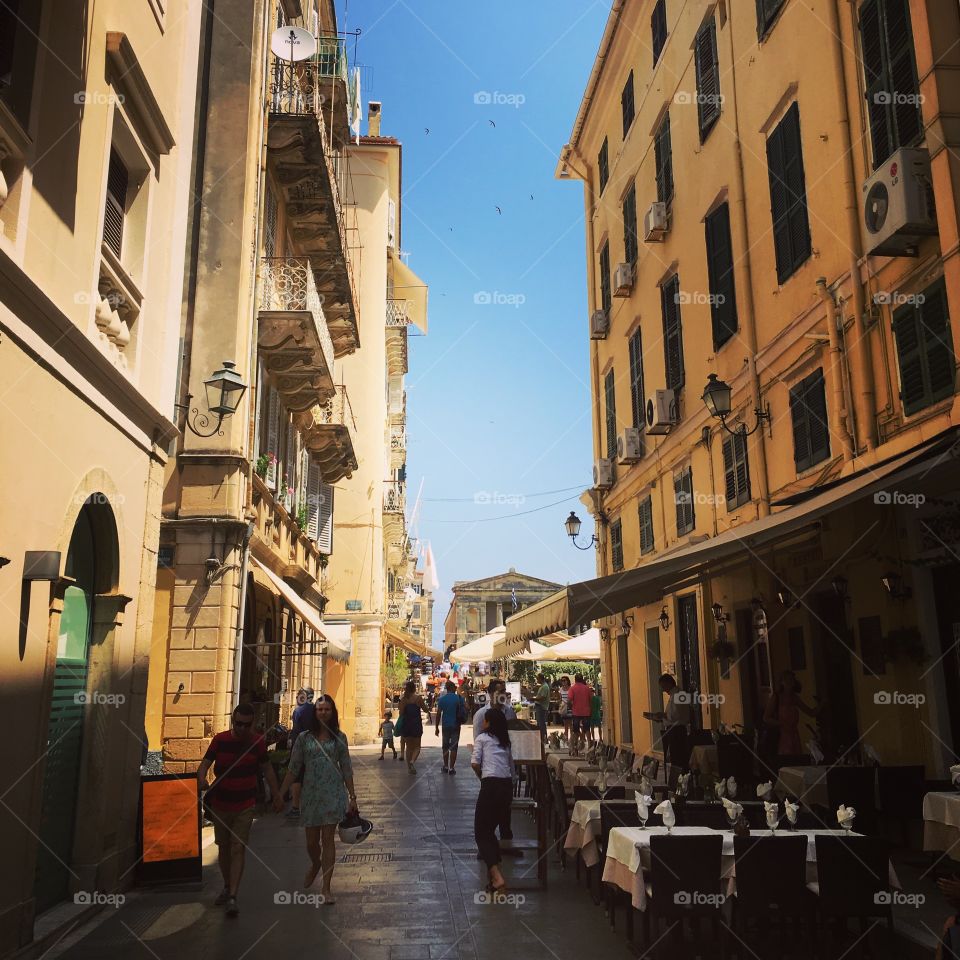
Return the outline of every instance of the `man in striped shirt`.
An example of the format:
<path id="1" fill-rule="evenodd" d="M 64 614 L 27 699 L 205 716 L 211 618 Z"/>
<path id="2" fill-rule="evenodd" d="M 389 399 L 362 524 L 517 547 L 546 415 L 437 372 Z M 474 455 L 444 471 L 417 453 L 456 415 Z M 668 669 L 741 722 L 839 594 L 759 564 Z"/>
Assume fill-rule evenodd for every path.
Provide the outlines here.
<path id="1" fill-rule="evenodd" d="M 280 812 L 283 803 L 273 765 L 269 763 L 264 738 L 253 731 L 254 709 L 248 704 L 240 704 L 233 711 L 231 730 L 214 735 L 196 773 L 201 790 L 206 786 L 208 771 L 213 765 L 215 780 L 209 791 L 210 811 L 224 887 L 214 903 L 227 905 L 227 915 L 233 917 L 238 915 L 237 892 L 243 871 L 245 854 L 256 805 L 258 774 L 262 768 L 272 791 L 274 812 Z"/>

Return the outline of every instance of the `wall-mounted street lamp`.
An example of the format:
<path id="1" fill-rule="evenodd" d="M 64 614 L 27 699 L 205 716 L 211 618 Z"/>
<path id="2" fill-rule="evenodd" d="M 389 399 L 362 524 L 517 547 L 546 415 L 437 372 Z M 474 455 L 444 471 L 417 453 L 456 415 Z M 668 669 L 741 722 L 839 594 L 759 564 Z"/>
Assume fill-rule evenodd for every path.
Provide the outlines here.
<path id="1" fill-rule="evenodd" d="M 752 435 L 760 426 L 764 422 L 771 423 L 771 415 L 768 403 L 765 409 L 758 407 L 753 410 L 757 421 L 751 430 L 747 430 L 746 425 L 742 423 L 732 430 L 726 423 L 726 418 L 731 414 L 732 389 L 725 381 L 718 379 L 716 374 L 711 373 L 708 377 L 708 381 L 703 393 L 702 398 L 711 416 L 719 419 L 723 427 L 731 434 L 746 437 Z"/>
<path id="2" fill-rule="evenodd" d="M 900 601 L 912 598 L 912 589 L 909 587 L 904 587 L 901 575 L 893 571 L 889 571 L 881 577 L 881 581 L 889 596 L 893 599 Z"/>
<path id="3" fill-rule="evenodd" d="M 193 423 L 185 417 L 186 427 L 198 437 L 209 437 L 219 432 L 223 420 L 236 412 L 247 386 L 235 369 L 236 364 L 232 361 L 223 361 L 222 367 L 203 383 L 209 412 L 201 415 L 196 407 L 192 409 Z M 178 408 L 189 409 L 192 394 L 187 393 L 185 404 L 174 404 Z M 204 433 L 211 422 L 212 415 L 217 418 L 211 429 Z"/>
<path id="4" fill-rule="evenodd" d="M 713 603 L 711 608 L 715 623 L 722 624 L 729 622 L 730 618 L 729 614 L 724 614 L 722 605 L 718 602 Z"/>
<path id="5" fill-rule="evenodd" d="M 842 576 L 838 576 L 830 582 L 835 593 L 841 600 L 845 602 L 849 600 L 848 580 Z"/>
<path id="6" fill-rule="evenodd" d="M 595 535 L 591 535 L 591 541 L 585 546 L 581 546 L 577 544 L 576 539 L 579 534 L 581 527 L 581 522 L 573 510 L 565 521 L 565 529 L 574 546 L 581 550 L 588 550 L 592 547 L 599 548 L 600 542 Z"/>
<path id="7" fill-rule="evenodd" d="M 666 606 L 663 606 L 658 619 L 662 630 L 667 631 L 670 629 L 671 621 Z"/>

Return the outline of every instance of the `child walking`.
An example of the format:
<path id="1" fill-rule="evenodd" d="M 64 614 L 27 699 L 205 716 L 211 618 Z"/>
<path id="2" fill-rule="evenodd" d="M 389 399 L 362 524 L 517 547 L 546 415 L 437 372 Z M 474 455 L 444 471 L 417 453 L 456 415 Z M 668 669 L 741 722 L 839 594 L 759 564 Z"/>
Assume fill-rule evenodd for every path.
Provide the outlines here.
<path id="1" fill-rule="evenodd" d="M 384 713 L 384 718 L 377 733 L 382 737 L 381 754 L 379 759 L 383 760 L 385 751 L 388 746 L 392 750 L 394 759 L 397 759 L 397 751 L 394 744 L 394 724 L 392 720 L 392 711 L 387 709 Z"/>

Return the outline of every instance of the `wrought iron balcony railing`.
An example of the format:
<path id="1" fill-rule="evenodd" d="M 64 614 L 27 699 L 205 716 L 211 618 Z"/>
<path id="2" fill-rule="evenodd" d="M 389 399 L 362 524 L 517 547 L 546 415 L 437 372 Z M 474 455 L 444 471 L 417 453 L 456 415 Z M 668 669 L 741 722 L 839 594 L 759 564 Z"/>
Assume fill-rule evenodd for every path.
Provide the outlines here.
<path id="1" fill-rule="evenodd" d="M 405 484 L 393 481 L 386 481 L 383 494 L 383 510 L 386 512 L 403 514 L 405 511 Z"/>
<path id="2" fill-rule="evenodd" d="M 326 403 L 314 408 L 314 422 L 318 424 L 341 425 L 349 428 L 352 432 L 356 432 L 356 424 L 345 385 L 335 385 L 335 395 Z"/>
<path id="3" fill-rule="evenodd" d="M 408 301 L 405 299 L 388 299 L 386 302 L 386 327 L 404 327 L 409 326 L 411 322 L 408 310 Z"/>

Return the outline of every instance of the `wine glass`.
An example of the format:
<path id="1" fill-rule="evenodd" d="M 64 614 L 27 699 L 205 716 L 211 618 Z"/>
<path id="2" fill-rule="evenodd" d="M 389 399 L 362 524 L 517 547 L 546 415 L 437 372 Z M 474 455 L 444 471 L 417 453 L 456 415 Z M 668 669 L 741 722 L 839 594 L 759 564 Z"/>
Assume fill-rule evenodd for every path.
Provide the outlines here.
<path id="1" fill-rule="evenodd" d="M 728 808 L 726 811 L 726 817 L 732 833 L 734 831 L 739 818 L 738 814 L 734 808 Z"/>
<path id="2" fill-rule="evenodd" d="M 646 830 L 647 822 L 649 818 L 649 812 L 646 814 L 638 811 L 638 817 L 641 830 Z"/>

